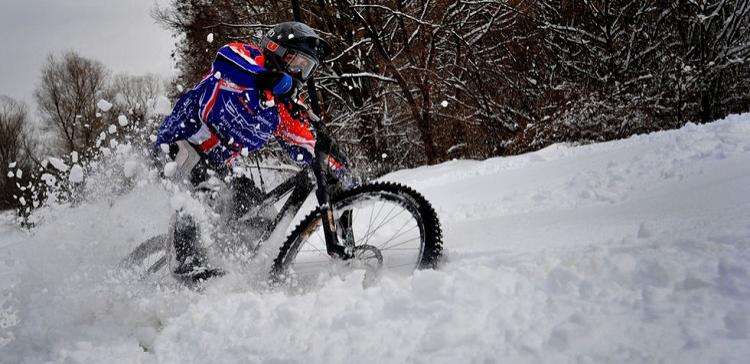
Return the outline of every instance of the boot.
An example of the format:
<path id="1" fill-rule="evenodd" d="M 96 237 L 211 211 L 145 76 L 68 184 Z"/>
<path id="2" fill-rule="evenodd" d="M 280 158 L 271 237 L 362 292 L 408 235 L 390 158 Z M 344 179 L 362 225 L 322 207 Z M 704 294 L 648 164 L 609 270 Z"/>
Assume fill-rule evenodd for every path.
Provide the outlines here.
<path id="1" fill-rule="evenodd" d="M 187 215 L 182 215 L 177 218 L 174 233 L 174 239 L 175 257 L 178 264 L 172 273 L 179 279 L 192 282 L 196 282 L 224 274 L 224 272 L 218 269 L 210 267 L 204 254 L 199 250 L 198 246 L 199 232 L 198 227 L 193 218 Z"/>

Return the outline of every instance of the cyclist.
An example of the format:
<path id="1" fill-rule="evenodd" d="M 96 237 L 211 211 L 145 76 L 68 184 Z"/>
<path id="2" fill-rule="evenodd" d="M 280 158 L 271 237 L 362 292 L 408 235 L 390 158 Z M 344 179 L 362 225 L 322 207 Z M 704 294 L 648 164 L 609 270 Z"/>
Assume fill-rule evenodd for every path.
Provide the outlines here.
<path id="1" fill-rule="evenodd" d="M 173 168 L 165 168 L 165 174 L 189 180 L 194 187 L 208 180 L 209 173 L 230 177 L 233 194 L 233 217 L 243 216 L 258 200 L 258 190 L 250 179 L 232 174 L 232 168 L 240 158 L 261 149 L 273 136 L 296 163 L 307 164 L 313 160 L 315 141 L 306 119 L 306 112 L 298 107 L 298 92 L 303 83 L 311 77 L 330 48 L 309 26 L 298 22 L 279 23 L 263 37 L 260 46 L 247 43 L 231 43 L 219 48 L 210 72 L 192 89 L 183 95 L 163 122 L 157 135 L 156 148 L 169 151 Z M 200 232 L 194 218 L 187 212 L 179 211 L 174 230 L 174 246 L 177 265 L 173 273 L 178 277 L 196 281 L 220 274 L 219 270 L 209 266 L 199 244 Z M 328 162 L 335 174 L 345 174 L 345 168 L 332 157 Z"/>

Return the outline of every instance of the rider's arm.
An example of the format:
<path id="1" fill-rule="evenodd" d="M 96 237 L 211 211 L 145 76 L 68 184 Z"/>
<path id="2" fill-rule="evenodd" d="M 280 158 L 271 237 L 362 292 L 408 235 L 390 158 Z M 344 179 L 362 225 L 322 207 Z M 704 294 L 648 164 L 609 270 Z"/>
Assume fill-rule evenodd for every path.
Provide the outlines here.
<path id="1" fill-rule="evenodd" d="M 179 140 L 186 140 L 198 132 L 201 128 L 201 124 L 198 119 L 199 99 L 199 93 L 194 89 L 183 95 L 176 103 L 170 115 L 166 117 L 159 128 L 154 148 L 159 148 L 163 144 L 171 144 Z"/>
<path id="2" fill-rule="evenodd" d="M 280 103 L 277 107 L 280 118 L 279 126 L 274 133 L 274 135 L 279 143 L 287 152 L 292 160 L 299 164 L 307 165 L 311 163 L 314 155 L 315 141 L 314 135 L 310 130 L 307 122 L 293 117 L 289 111 L 286 105 Z"/>
<path id="3" fill-rule="evenodd" d="M 278 108 L 281 119 L 279 126 L 274 134 L 278 142 L 287 152 L 291 158 L 299 164 L 308 165 L 313 161 L 316 141 L 308 123 L 302 118 L 294 118 L 284 104 L 279 104 Z M 344 187 L 348 188 L 358 184 L 351 172 L 342 161 L 337 160 L 332 152 L 328 158 L 328 167 L 335 177 L 340 180 Z"/>

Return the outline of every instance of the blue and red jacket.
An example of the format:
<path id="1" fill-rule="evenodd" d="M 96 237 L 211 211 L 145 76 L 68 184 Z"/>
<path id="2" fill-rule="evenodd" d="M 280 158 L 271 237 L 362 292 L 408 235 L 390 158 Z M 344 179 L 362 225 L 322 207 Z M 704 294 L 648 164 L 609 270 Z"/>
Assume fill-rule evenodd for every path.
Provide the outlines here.
<path id="1" fill-rule="evenodd" d="M 272 99 L 270 91 L 260 89 L 257 80 L 269 70 L 264 68 L 265 59 L 261 50 L 252 44 L 231 43 L 219 49 L 210 73 L 191 90 L 184 94 L 177 102 L 170 115 L 165 118 L 158 132 L 156 143 L 157 148 L 163 144 L 171 144 L 179 140 L 187 140 L 212 163 L 223 164 L 232 166 L 236 158 L 242 155 L 244 147 L 250 153 L 262 148 L 273 136 L 297 163 L 309 164 L 313 158 L 315 142 L 314 137 L 305 121 L 293 118 L 282 103 L 265 102 Z"/>

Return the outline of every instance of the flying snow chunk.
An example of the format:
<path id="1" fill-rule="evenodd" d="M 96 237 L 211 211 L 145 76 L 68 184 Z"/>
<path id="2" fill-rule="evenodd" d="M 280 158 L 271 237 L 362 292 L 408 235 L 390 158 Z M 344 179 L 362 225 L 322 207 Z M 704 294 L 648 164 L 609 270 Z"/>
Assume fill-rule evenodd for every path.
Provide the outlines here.
<path id="1" fill-rule="evenodd" d="M 8 167 L 9 168 L 14 168 L 17 164 L 17 162 L 13 162 L 9 164 Z"/>
<path id="2" fill-rule="evenodd" d="M 135 176 L 138 169 L 138 164 L 136 161 L 130 160 L 124 164 L 124 175 L 129 178 Z"/>
<path id="3" fill-rule="evenodd" d="M 109 133 L 112 134 L 116 133 L 117 129 L 117 127 L 113 124 L 114 125 L 110 125 L 108 128 Z"/>
<path id="4" fill-rule="evenodd" d="M 118 117 L 118 121 L 119 125 L 123 127 L 128 125 L 128 120 L 126 116 L 125 115 L 121 115 L 119 116 Z"/>
<path id="5" fill-rule="evenodd" d="M 62 172 L 64 172 L 68 171 L 69 167 L 60 159 L 52 157 L 48 158 L 50 164 L 56 169 Z"/>
<path id="6" fill-rule="evenodd" d="M 7 175 L 8 178 L 12 178 L 14 177 L 14 173 L 11 171 L 9 171 Z"/>
<path id="7" fill-rule="evenodd" d="M 164 170 L 164 175 L 167 177 L 172 177 L 176 174 L 177 168 L 177 163 L 173 162 L 170 162 L 165 165 Z"/>
<path id="8" fill-rule="evenodd" d="M 176 87 L 178 92 L 182 93 L 184 91 L 184 87 L 181 85 L 177 85 Z"/>
<path id="9" fill-rule="evenodd" d="M 448 102 L 447 100 L 443 100 L 440 105 L 444 108 L 448 106 Z"/>
<path id="10" fill-rule="evenodd" d="M 172 109 L 171 104 L 168 98 L 164 96 L 158 96 L 155 101 L 154 106 L 154 112 L 158 115 L 168 115 L 170 114 Z"/>
<path id="11" fill-rule="evenodd" d="M 103 99 L 101 99 L 97 102 L 97 106 L 101 111 L 105 112 L 109 111 L 112 107 L 113 105 L 109 102 Z"/>
<path id="12" fill-rule="evenodd" d="M 83 179 L 84 175 L 83 170 L 81 166 L 77 164 L 74 164 L 70 171 L 69 178 L 70 182 L 75 183 L 79 183 L 83 182 Z"/>
<path id="13" fill-rule="evenodd" d="M 79 158 L 78 152 L 74 151 L 72 152 L 71 153 L 71 160 L 73 163 L 77 163 Z"/>
<path id="14" fill-rule="evenodd" d="M 17 169 L 16 173 L 16 177 L 20 179 L 21 178 L 22 178 L 23 171 L 21 169 Z"/>
<path id="15" fill-rule="evenodd" d="M 19 201 L 23 207 L 24 206 L 26 205 L 26 199 L 25 201 L 24 197 L 20 197 Z"/>
<path id="16" fill-rule="evenodd" d="M 213 33 L 209 33 L 207 36 L 207 41 L 208 43 L 212 43 L 214 39 L 214 35 Z"/>
<path id="17" fill-rule="evenodd" d="M 293 33 L 288 35 L 288 39 L 293 39 L 295 37 Z"/>

